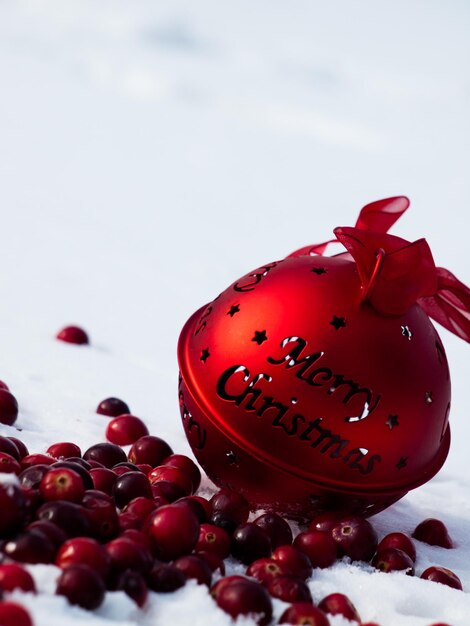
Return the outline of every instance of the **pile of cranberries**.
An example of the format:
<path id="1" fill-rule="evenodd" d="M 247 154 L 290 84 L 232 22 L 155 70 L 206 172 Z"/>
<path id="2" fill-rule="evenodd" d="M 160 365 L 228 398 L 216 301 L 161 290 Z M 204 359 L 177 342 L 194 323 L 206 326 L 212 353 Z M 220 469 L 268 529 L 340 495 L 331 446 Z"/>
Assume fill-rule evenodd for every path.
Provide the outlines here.
<path id="1" fill-rule="evenodd" d="M 175 454 L 166 441 L 149 433 L 143 421 L 130 413 L 128 405 L 118 398 L 108 398 L 100 403 L 96 413 L 110 417 L 106 430 L 106 442 L 97 443 L 83 452 L 72 442 L 54 443 L 43 453 L 31 453 L 18 438 L 0 436 L 0 472 L 16 474 L 19 484 L 0 483 L 0 596 L 0 625 L 5 626 L 32 626 L 31 616 L 22 606 L 8 599 L 8 593 L 16 589 L 36 593 L 35 581 L 22 564 L 51 563 L 61 569 L 56 582 L 56 593 L 66 597 L 70 603 L 92 611 L 101 605 L 108 590 L 123 590 L 140 608 L 145 605 L 149 591 L 171 593 L 192 579 L 208 587 L 216 604 L 230 616 L 253 615 L 258 625 L 265 626 L 273 621 L 272 597 L 289 604 L 277 623 L 329 626 L 329 615 L 340 615 L 363 626 L 379 626 L 363 622 L 347 595 L 331 593 L 315 606 L 307 583 L 316 568 L 327 568 L 343 557 L 368 562 L 383 572 L 399 571 L 413 576 L 416 551 L 412 538 L 398 531 L 387 535 L 380 542 L 370 521 L 361 517 L 330 512 L 317 515 L 294 539 L 290 525 L 279 514 L 267 512 L 249 520 L 250 506 L 240 493 L 222 488 L 209 499 L 196 495 L 201 479 L 199 468 L 187 455 Z M 447 549 L 453 544 L 442 521 L 428 518 L 416 527 L 413 538 Z M 0 383 L 0 423 L 14 424 L 18 410 L 17 402 L 4 383 Z M 459 578 L 451 571 L 437 566 L 426 569 L 420 577 L 462 589 Z M 225 575 L 225 561 L 230 556 L 246 566 L 246 575 Z M 131 444 L 128 454 L 122 449 Z"/>

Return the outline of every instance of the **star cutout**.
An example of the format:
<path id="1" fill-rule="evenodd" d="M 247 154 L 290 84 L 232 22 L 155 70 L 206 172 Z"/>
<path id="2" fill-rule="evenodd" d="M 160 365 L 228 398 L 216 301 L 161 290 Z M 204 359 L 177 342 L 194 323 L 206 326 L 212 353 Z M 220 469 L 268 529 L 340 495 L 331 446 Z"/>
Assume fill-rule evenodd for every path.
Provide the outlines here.
<path id="1" fill-rule="evenodd" d="M 233 451 L 229 451 L 229 452 L 225 454 L 230 465 L 238 465 L 238 459 L 234 452 Z"/>
<path id="2" fill-rule="evenodd" d="M 204 364 L 209 357 L 210 357 L 210 353 L 208 348 L 204 348 L 201 353 L 200 360 L 204 362 Z"/>
<path id="3" fill-rule="evenodd" d="M 398 415 L 394 414 L 390 414 L 388 417 L 387 421 L 385 422 L 389 427 L 391 431 L 394 427 L 399 426 Z"/>
<path id="4" fill-rule="evenodd" d="M 433 403 L 433 399 L 432 392 L 428 391 L 426 391 L 425 394 L 425 403 L 429 405 Z"/>
<path id="5" fill-rule="evenodd" d="M 325 268 L 321 267 L 313 267 L 311 271 L 316 274 L 319 275 L 325 274 L 327 271 Z"/>
<path id="6" fill-rule="evenodd" d="M 259 345 L 260 345 L 265 341 L 267 340 L 266 330 L 260 331 L 256 330 L 254 336 L 251 341 L 255 342 Z"/>
<path id="7" fill-rule="evenodd" d="M 333 318 L 329 325 L 335 326 L 334 327 L 337 331 L 341 328 L 346 327 L 346 322 L 344 317 L 338 317 L 335 315 L 333 315 Z"/>
<path id="8" fill-rule="evenodd" d="M 396 465 L 396 468 L 399 470 L 407 466 L 408 457 L 400 457 L 400 459 Z"/>
<path id="9" fill-rule="evenodd" d="M 227 313 L 227 315 L 229 315 L 232 317 L 241 310 L 239 304 L 236 305 L 232 305 Z"/>
<path id="10" fill-rule="evenodd" d="M 407 338 L 410 341 L 413 335 L 413 334 L 409 328 L 408 326 L 401 326 L 401 331 L 403 336 Z"/>

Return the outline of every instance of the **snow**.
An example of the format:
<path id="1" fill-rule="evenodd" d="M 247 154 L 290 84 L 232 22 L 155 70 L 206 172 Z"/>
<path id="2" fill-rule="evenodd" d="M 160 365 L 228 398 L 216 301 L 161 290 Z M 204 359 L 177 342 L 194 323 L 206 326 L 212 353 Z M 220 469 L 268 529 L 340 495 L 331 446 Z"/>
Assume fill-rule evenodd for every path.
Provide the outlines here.
<path id="1" fill-rule="evenodd" d="M 179 422 L 175 348 L 179 331 L 190 314 L 247 271 L 304 245 L 328 239 L 334 226 L 354 224 L 359 208 L 371 200 L 403 193 L 412 199 L 412 207 L 393 232 L 410 239 L 426 236 L 437 262 L 470 284 L 467 236 L 470 189 L 468 180 L 470 80 L 468 75 L 470 8 L 464 0 L 371 1 L 245 0 L 231 1 L 131 0 L 13 0 L 0 3 L 0 176 L 1 236 L 0 378 L 8 383 L 21 405 L 17 428 L 1 426 L 0 434 L 19 435 L 33 451 L 43 451 L 56 440 L 74 440 L 84 448 L 104 438 L 106 419 L 94 413 L 98 401 L 111 394 L 124 398 L 154 433 L 166 438 L 177 451 L 189 453 Z M 417 573 L 434 563 L 451 568 L 463 580 L 464 593 L 416 578 L 373 572 L 367 565 L 342 562 L 327 570 L 314 572 L 311 587 L 315 600 L 332 591 L 348 593 L 363 618 L 388 626 L 426 626 L 439 621 L 454 626 L 468 626 L 470 611 L 470 485 L 468 475 L 468 346 L 442 329 L 453 377 L 452 444 L 448 461 L 439 476 L 372 520 L 381 536 L 392 530 L 411 531 L 425 516 L 443 518 L 458 547 L 449 551 L 417 543 Z M 93 614 L 68 606 L 64 599 L 53 595 L 56 568 L 37 565 L 30 568 L 41 594 L 12 594 L 32 611 L 35 625 L 110 625 L 205 626 L 231 624 L 202 588 L 192 584 L 171 595 L 153 594 L 147 610 L 140 611 L 121 593 L 108 594 L 105 604 Z M 79 323 L 91 333 L 92 347 L 83 349 L 54 341 L 54 334 L 67 323 Z M 331 618 L 332 626 L 346 625 L 345 619 Z M 283 603 L 275 602 L 276 617 L 283 611 Z"/>

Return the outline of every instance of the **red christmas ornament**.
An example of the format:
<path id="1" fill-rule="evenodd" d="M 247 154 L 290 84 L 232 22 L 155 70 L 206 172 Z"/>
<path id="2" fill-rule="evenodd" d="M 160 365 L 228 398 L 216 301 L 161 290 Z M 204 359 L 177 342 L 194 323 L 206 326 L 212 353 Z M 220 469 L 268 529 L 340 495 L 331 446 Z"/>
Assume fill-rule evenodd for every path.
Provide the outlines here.
<path id="1" fill-rule="evenodd" d="M 269 263 L 242 277 L 188 320 L 181 333 L 178 349 L 180 370 L 179 397 L 184 430 L 194 453 L 210 478 L 218 485 L 239 490 L 252 504 L 302 518 L 316 511 L 333 509 L 369 515 L 385 508 L 434 476 L 446 459 L 449 447 L 450 376 L 444 348 L 429 316 L 465 340 L 470 341 L 470 290 L 445 269 L 437 268 L 424 238 L 412 243 L 385 233 L 409 206 L 408 198 L 399 197 L 373 202 L 362 209 L 355 228 L 336 228 L 334 234 L 347 251 L 332 257 L 323 256 L 328 243 L 302 248 L 280 261 Z"/>

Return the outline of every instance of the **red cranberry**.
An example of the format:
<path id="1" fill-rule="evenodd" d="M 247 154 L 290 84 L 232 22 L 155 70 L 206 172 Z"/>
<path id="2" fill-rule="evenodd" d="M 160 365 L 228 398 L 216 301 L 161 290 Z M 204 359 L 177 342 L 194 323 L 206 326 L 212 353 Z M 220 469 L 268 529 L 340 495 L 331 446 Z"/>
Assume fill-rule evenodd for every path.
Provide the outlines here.
<path id="1" fill-rule="evenodd" d="M 201 479 L 201 473 L 198 467 L 194 462 L 194 461 L 185 455 L 179 454 L 170 454 L 162 463 L 162 465 L 166 465 L 180 469 L 191 479 L 192 485 L 192 493 L 196 492 L 200 485 Z"/>
<path id="2" fill-rule="evenodd" d="M 203 499 L 196 496 L 186 496 L 179 499 L 173 504 L 180 506 L 185 506 L 190 508 L 196 516 L 201 524 L 207 521 L 206 509 L 199 501 Z"/>
<path id="3" fill-rule="evenodd" d="M 267 589 L 271 596 L 286 602 L 312 602 L 312 597 L 308 586 L 305 581 L 298 577 L 288 576 L 279 576 L 271 579 L 266 583 Z"/>
<path id="4" fill-rule="evenodd" d="M 142 528 L 142 524 L 137 516 L 130 513 L 123 513 L 121 512 L 118 517 L 119 525 L 119 534 L 121 535 L 125 530 L 138 529 Z"/>
<path id="5" fill-rule="evenodd" d="M 376 550 L 378 542 L 377 533 L 368 520 L 358 516 L 348 516 L 342 518 L 333 528 L 331 532 L 332 537 L 336 542 L 340 553 L 348 556 L 353 560 L 359 560 L 370 561 Z"/>
<path id="6" fill-rule="evenodd" d="M 223 588 L 232 584 L 236 582 L 243 582 L 247 580 L 245 576 L 239 575 L 231 575 L 220 579 L 213 585 L 210 591 L 212 598 L 216 599 L 218 595 Z"/>
<path id="7" fill-rule="evenodd" d="M 371 564 L 376 568 L 383 572 L 400 571 L 404 571 L 408 575 L 414 576 L 414 563 L 408 554 L 397 548 L 386 548 L 377 552 L 373 558 Z"/>
<path id="8" fill-rule="evenodd" d="M 123 509 L 133 498 L 140 496 L 150 499 L 152 499 L 152 490 L 148 479 L 143 473 L 136 471 L 138 472 L 129 472 L 118 477 L 113 488 L 113 497 L 118 508 Z"/>
<path id="9" fill-rule="evenodd" d="M 325 597 L 318 605 L 319 608 L 326 613 L 333 615 L 341 615 L 351 621 L 355 621 L 359 622 L 361 621 L 356 609 L 348 597 L 340 593 L 334 593 Z"/>
<path id="10" fill-rule="evenodd" d="M 150 589 L 157 592 L 170 593 L 184 586 L 186 582 L 186 578 L 183 572 L 178 569 L 175 565 L 164 563 L 157 563 L 147 575 L 147 582 Z"/>
<path id="11" fill-rule="evenodd" d="M 27 489 L 38 489 L 42 479 L 48 471 L 50 466 L 42 464 L 40 465 L 33 465 L 23 470 L 19 476 L 20 485 Z"/>
<path id="12" fill-rule="evenodd" d="M 11 473 L 17 475 L 21 474 L 22 469 L 18 461 L 11 455 L 4 452 L 0 452 L 0 473 Z"/>
<path id="13" fill-rule="evenodd" d="M 460 580 L 456 574 L 450 570 L 446 568 L 437 566 L 431 566 L 424 571 L 421 575 L 421 578 L 424 579 L 443 584 L 455 589 L 462 590 L 462 584 Z"/>
<path id="14" fill-rule="evenodd" d="M 148 478 L 153 485 L 161 481 L 169 481 L 175 483 L 180 486 L 185 496 L 186 496 L 192 493 L 192 482 L 190 477 L 182 470 L 176 467 L 163 465 L 155 467 L 148 475 Z"/>
<path id="15" fill-rule="evenodd" d="M 30 615 L 24 607 L 14 602 L 8 601 L 0 601 L 0 623 L 3 626 L 34 626 Z"/>
<path id="16" fill-rule="evenodd" d="M 74 456 L 72 456 L 63 461 L 57 461 L 53 464 L 56 466 L 60 463 L 62 464 L 66 462 L 68 463 L 72 463 L 80 465 L 83 468 L 88 472 L 92 467 L 91 463 L 94 463 L 94 461 L 89 462 L 81 457 Z M 99 464 L 99 466 L 104 466 L 101 464 Z"/>
<path id="17" fill-rule="evenodd" d="M 196 495 L 192 495 L 184 498 L 185 499 L 190 500 L 194 502 L 198 502 L 200 506 L 204 509 L 204 513 L 205 513 L 203 522 L 205 523 L 209 521 L 212 513 L 212 507 L 209 501 L 201 496 Z"/>
<path id="18" fill-rule="evenodd" d="M 81 563 L 89 566 L 103 578 L 108 575 L 110 564 L 110 558 L 104 547 L 92 538 L 80 537 L 68 540 L 64 543 L 58 552 L 56 557 L 55 564 L 63 570 L 73 564 Z"/>
<path id="19" fill-rule="evenodd" d="M 84 495 L 85 491 L 81 476 L 74 471 L 67 468 L 51 468 L 45 475 L 41 481 L 39 488 L 41 495 L 46 502 L 60 500 L 64 500 L 77 503 L 81 501 Z"/>
<path id="20" fill-rule="evenodd" d="M 129 452 L 128 456 L 130 461 L 136 464 L 145 463 L 155 467 L 161 464 L 163 460 L 173 453 L 173 451 L 166 441 L 158 437 L 150 435 L 142 437 L 135 442 Z"/>
<path id="21" fill-rule="evenodd" d="M 141 437 L 149 435 L 147 427 L 143 421 L 138 417 L 128 413 L 124 413 L 116 417 L 109 422 L 106 429 L 106 436 L 107 440 L 115 444 L 122 445 L 133 444 Z"/>
<path id="22" fill-rule="evenodd" d="M 4 544 L 3 549 L 4 554 L 15 561 L 32 564 L 43 563 L 54 563 L 56 549 L 49 540 L 42 534 L 33 530 L 22 533 L 18 535 Z"/>
<path id="23" fill-rule="evenodd" d="M 9 438 L 0 435 L 0 452 L 4 452 L 12 456 L 15 460 L 20 461 L 20 453 L 17 445 Z"/>
<path id="24" fill-rule="evenodd" d="M 69 457 L 81 457 L 81 451 L 79 446 L 74 443 L 70 442 L 58 442 L 60 443 L 51 444 L 45 453 L 56 459 L 65 459 Z"/>
<path id="25" fill-rule="evenodd" d="M 291 544 L 293 539 L 292 531 L 288 523 L 279 515 L 275 513 L 269 512 L 260 516 L 254 520 L 254 523 L 265 531 L 270 538 L 272 547 L 274 549 L 281 545 Z"/>
<path id="26" fill-rule="evenodd" d="M 109 397 L 101 401 L 97 408 L 96 412 L 99 414 L 108 416 L 112 417 L 116 417 L 123 414 L 129 414 L 130 412 L 129 406 L 123 401 L 117 398 L 113 397 Z"/>
<path id="27" fill-rule="evenodd" d="M 132 464 L 127 464 L 121 463 L 123 464 L 118 464 L 114 466 L 113 466 L 112 470 L 117 476 L 121 476 L 127 473 L 132 472 L 139 472 L 141 473 L 137 466 Z"/>
<path id="28" fill-rule="evenodd" d="M 75 564 L 62 571 L 57 583 L 56 594 L 65 596 L 71 605 L 77 605 L 85 609 L 93 610 L 99 607 L 102 603 L 104 599 L 106 590 L 103 580 L 93 569 L 86 565 L 82 564 Z"/>
<path id="29" fill-rule="evenodd" d="M 22 458 L 21 462 L 21 466 L 23 470 L 36 465 L 51 465 L 56 462 L 56 459 L 44 454 L 38 454 L 29 454 Z"/>
<path id="30" fill-rule="evenodd" d="M 66 468 L 73 471 L 78 474 L 81 478 L 83 483 L 84 489 L 93 489 L 94 485 L 88 470 L 82 465 L 76 461 L 66 460 L 58 461 L 53 464 L 50 468 Z"/>
<path id="31" fill-rule="evenodd" d="M 338 511 L 325 511 L 327 512 L 320 513 L 314 516 L 310 522 L 308 530 L 312 531 L 314 530 L 324 532 L 331 533 L 334 527 L 344 516 L 344 514 Z"/>
<path id="32" fill-rule="evenodd" d="M 306 554 L 309 558 L 313 567 L 326 568 L 331 566 L 337 560 L 337 544 L 328 533 L 316 530 L 298 533 L 293 545 Z"/>
<path id="33" fill-rule="evenodd" d="M 280 576 L 288 576 L 292 575 L 291 570 L 284 564 L 271 558 L 262 558 L 254 561 L 247 569 L 246 574 L 249 576 L 266 585 L 271 580 Z"/>
<path id="34" fill-rule="evenodd" d="M 310 560 L 305 553 L 290 545 L 280 546 L 275 549 L 272 554 L 272 558 L 277 562 L 279 562 L 286 566 L 290 570 L 292 575 L 299 577 L 305 580 L 309 578 L 312 574 L 312 566 Z"/>
<path id="35" fill-rule="evenodd" d="M 105 467 L 111 468 L 121 462 L 128 461 L 125 452 L 118 446 L 107 442 L 105 443 L 99 443 L 92 446 L 83 454 L 83 458 L 97 461 Z"/>
<path id="36" fill-rule="evenodd" d="M 56 525 L 50 522 L 46 521 L 35 521 L 28 525 L 26 529 L 28 531 L 33 531 L 36 533 L 42 534 L 53 546 L 57 551 L 63 543 L 67 540 L 67 536 L 65 532 L 60 528 Z"/>
<path id="37" fill-rule="evenodd" d="M 119 531 L 119 522 L 118 517 L 114 503 L 107 495 L 102 492 L 98 492 L 91 490 L 86 492 L 82 501 L 82 505 L 91 526 L 90 532 L 94 537 L 100 541 L 107 541 L 116 537 Z"/>
<path id="38" fill-rule="evenodd" d="M 409 536 L 401 532 L 394 532 L 385 536 L 379 543 L 377 547 L 377 553 L 389 548 L 396 548 L 406 553 L 414 563 L 416 560 L 416 550 L 413 542 Z"/>
<path id="39" fill-rule="evenodd" d="M 184 490 L 177 484 L 173 482 L 161 480 L 151 486 L 152 490 L 153 497 L 156 498 L 164 497 L 168 502 L 172 503 L 186 496 L 185 495 Z"/>
<path id="40" fill-rule="evenodd" d="M 147 585 L 142 575 L 138 572 L 130 570 L 127 570 L 120 575 L 116 587 L 116 591 L 124 591 L 141 609 L 145 605 L 148 595 L 148 590 Z"/>
<path id="41" fill-rule="evenodd" d="M 40 507 L 37 513 L 37 519 L 51 522 L 55 524 L 65 532 L 69 538 L 79 536 L 86 536 L 90 535 L 92 530 L 90 520 L 84 508 L 77 504 L 66 501 L 53 501 L 45 504 Z"/>
<path id="42" fill-rule="evenodd" d="M 0 389 L 0 423 L 10 426 L 14 424 L 17 418 L 18 414 L 18 404 L 15 397 L 8 391 L 4 389 Z"/>
<path id="43" fill-rule="evenodd" d="M 123 513 L 129 513 L 137 518 L 140 524 L 144 523 L 151 513 L 157 508 L 154 501 L 155 500 L 140 496 L 135 498 L 134 498 L 127 504 L 123 510 Z M 163 504 L 168 504 L 165 500 Z"/>
<path id="44" fill-rule="evenodd" d="M 69 343 L 78 345 L 82 345 L 89 344 L 89 338 L 86 332 L 80 327 L 71 325 L 63 328 L 56 336 L 58 340 Z"/>
<path id="45" fill-rule="evenodd" d="M 151 552 L 152 548 L 152 543 L 150 538 L 147 534 L 140 530 L 136 529 L 127 529 L 121 534 L 121 538 L 125 538 L 133 542 Z"/>
<path id="46" fill-rule="evenodd" d="M 329 626 L 329 620 L 323 611 L 309 603 L 301 602 L 303 603 L 294 603 L 284 611 L 279 620 L 278 624 L 289 624 L 297 626 Z"/>
<path id="47" fill-rule="evenodd" d="M 117 477 L 116 473 L 112 470 L 108 468 L 103 467 L 101 468 L 92 468 L 89 472 L 93 482 L 94 488 L 107 494 L 112 496 L 112 490 Z"/>
<path id="48" fill-rule="evenodd" d="M 181 507 L 174 505 L 167 505 L 161 507 L 154 512 L 149 519 L 146 529 L 147 532 L 154 542 L 156 554 L 158 558 L 168 561 L 190 553 L 196 545 L 199 534 L 199 523 L 197 518 L 191 510 L 185 507 Z"/>
<path id="49" fill-rule="evenodd" d="M 25 520 L 26 508 L 26 500 L 20 488 L 12 484 L 0 484 L 0 537 L 5 537 L 21 528 Z"/>
<path id="50" fill-rule="evenodd" d="M 198 584 L 204 584 L 210 588 L 212 576 L 212 571 L 208 564 L 203 557 L 196 555 L 186 555 L 174 561 L 173 565 L 182 572 L 186 580 L 192 579 L 196 580 Z"/>
<path id="51" fill-rule="evenodd" d="M 207 551 L 198 551 L 197 554 L 205 560 L 213 573 L 217 572 L 221 576 L 225 576 L 225 565 L 223 560 L 214 553 Z"/>
<path id="52" fill-rule="evenodd" d="M 197 543 L 195 547 L 195 551 L 205 551 L 212 552 L 222 559 L 224 559 L 230 555 L 231 543 L 230 537 L 226 531 L 221 528 L 211 524 L 201 524 Z"/>
<path id="53" fill-rule="evenodd" d="M 245 523 L 236 528 L 232 537 L 231 550 L 233 556 L 245 564 L 249 564 L 260 558 L 271 556 L 271 545 L 269 537 L 261 528 L 253 523 Z"/>
<path id="54" fill-rule="evenodd" d="M 453 548 L 453 543 L 448 533 L 448 531 L 444 523 L 437 519 L 429 518 L 426 519 L 417 526 L 412 534 L 414 538 L 428 544 L 442 547 L 448 549 Z"/>
<path id="55" fill-rule="evenodd" d="M 22 441 L 17 438 L 9 436 L 8 435 L 7 439 L 14 443 L 16 446 L 19 452 L 19 457 L 20 461 L 22 459 L 29 454 L 28 448 L 26 446 Z"/>
<path id="56" fill-rule="evenodd" d="M 220 587 L 215 596 L 216 604 L 223 610 L 235 619 L 240 615 L 254 615 L 257 626 L 267 626 L 271 620 L 272 616 L 272 604 L 269 595 L 262 585 L 254 581 L 247 579 L 233 580 Z"/>
<path id="57" fill-rule="evenodd" d="M 242 495 L 237 492 L 227 488 L 223 488 L 211 497 L 210 503 L 212 507 L 212 512 L 211 523 L 222 527 L 230 533 L 232 533 L 238 525 L 245 523 L 247 521 L 250 509 L 248 501 Z"/>
<path id="58" fill-rule="evenodd" d="M 119 574 L 127 570 L 137 571 L 144 574 L 150 570 L 152 563 L 152 557 L 149 550 L 128 538 L 124 537 L 120 537 L 109 542 L 105 547 L 108 554 L 111 560 L 111 568 L 114 574 Z"/>
<path id="59" fill-rule="evenodd" d="M 0 565 L 0 588 L 1 590 L 10 592 L 17 589 L 27 592 L 36 592 L 36 589 L 34 581 L 32 577 L 26 569 L 16 563 L 4 563 Z"/>

